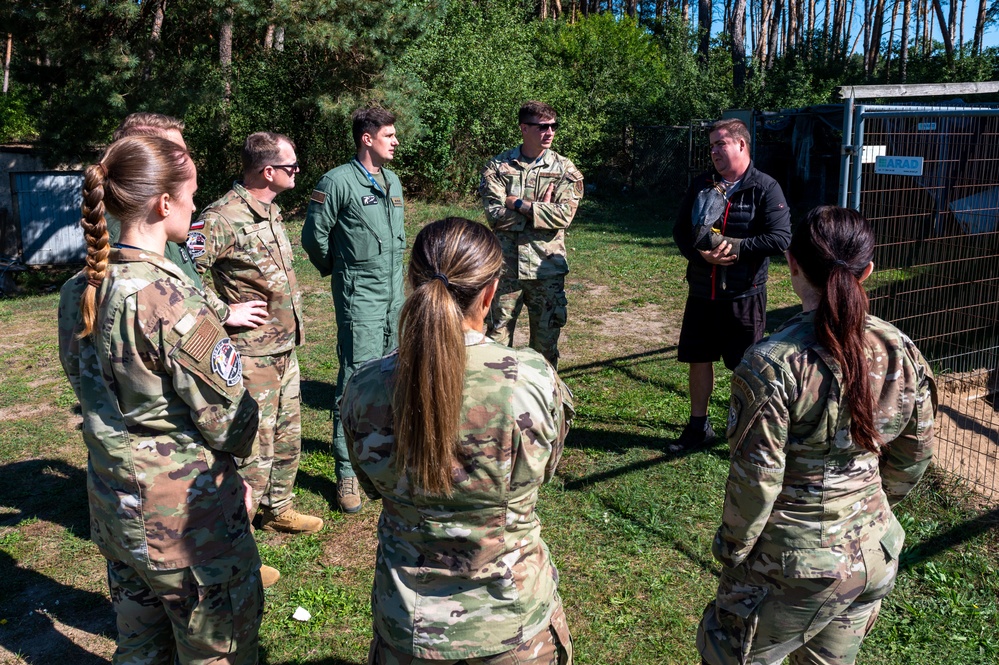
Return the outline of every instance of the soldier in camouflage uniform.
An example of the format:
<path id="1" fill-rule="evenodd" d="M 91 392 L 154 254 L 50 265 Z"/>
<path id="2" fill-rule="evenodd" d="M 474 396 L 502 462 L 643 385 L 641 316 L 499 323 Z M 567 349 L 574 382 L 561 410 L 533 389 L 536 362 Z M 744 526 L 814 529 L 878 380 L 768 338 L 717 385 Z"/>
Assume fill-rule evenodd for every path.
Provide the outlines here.
<path id="1" fill-rule="evenodd" d="M 728 431 L 732 459 L 722 521 L 713 544 L 713 555 L 723 566 L 717 596 L 704 613 L 696 643 L 705 663 L 712 665 L 780 663 L 787 656 L 793 664 L 847 665 L 854 662 L 862 641 L 875 622 L 883 598 L 892 590 L 905 535 L 891 508 L 911 490 L 931 461 L 936 398 L 932 372 L 912 341 L 892 325 L 866 314 L 867 302 L 860 282 L 871 273 L 874 239 L 869 224 L 855 211 L 828 207 L 815 210 L 796 228 L 788 255 L 795 289 L 805 309 L 769 338 L 749 349 L 734 373 Z M 856 321 L 858 326 L 828 323 L 833 301 L 842 321 Z M 869 384 L 872 394 L 863 396 L 863 384 Z"/>
<path id="2" fill-rule="evenodd" d="M 59 307 L 60 360 L 81 406 L 83 439 L 88 449 L 88 487 L 92 539 L 107 560 L 109 589 L 119 625 L 115 665 L 256 664 L 263 598 L 258 557 L 245 506 L 248 496 L 233 459 L 249 453 L 258 422 L 258 408 L 241 381 L 241 359 L 203 293 L 177 265 L 162 256 L 165 240 L 183 241 L 194 210 L 195 169 L 186 150 L 163 138 L 127 138 L 112 145 L 99 164 L 86 169 L 82 223 L 88 244 L 87 268 L 63 286 Z M 105 206 L 124 222 L 120 242 L 111 249 L 103 212 Z"/>
<path id="3" fill-rule="evenodd" d="M 400 322 L 400 349 L 395 353 L 363 365 L 347 383 L 341 407 L 351 459 L 362 487 L 370 497 L 383 499 L 372 603 L 375 636 L 369 654 L 369 665 L 416 665 L 428 663 L 565 665 L 572 662 L 572 645 L 557 589 L 557 573 L 541 534 L 535 507 L 541 484 L 553 478 L 573 413 L 571 395 L 548 362 L 532 349 L 512 350 L 484 336 L 485 321 L 503 261 L 498 241 L 484 226 L 454 217 L 427 225 L 416 238 L 410 269 L 411 296 L 406 300 Z M 422 405 L 434 405 L 430 424 Z M 406 386 L 399 395 L 395 384 Z"/>
<path id="4" fill-rule="evenodd" d="M 233 345 L 244 357 L 244 381 L 260 408 L 260 426 L 252 455 L 241 462 L 241 473 L 253 489 L 252 515 L 259 506 L 262 510 L 262 529 L 295 533 L 314 533 L 324 525 L 322 519 L 298 513 L 293 506 L 293 489 L 301 454 L 300 375 L 295 347 L 303 342 L 302 301 L 293 266 L 292 248 L 274 198 L 295 185 L 295 174 L 299 171 L 293 142 L 283 135 L 263 131 L 247 137 L 243 150 L 243 180 L 217 201 L 208 206 L 191 226 L 186 244 L 200 271 L 210 273 L 215 290 L 226 303 L 265 300 L 271 317 L 256 329 L 230 329 Z"/>
<path id="5" fill-rule="evenodd" d="M 159 136 L 172 141 L 187 149 L 182 133 L 185 123 L 175 118 L 157 113 L 139 112 L 128 115 L 114 132 L 113 141 L 130 136 Z M 211 291 L 205 291 L 205 296 L 210 305 L 224 323 L 229 326 L 255 328 L 267 317 L 266 303 L 258 300 L 247 302 L 234 303 L 230 306 L 223 302 Z M 186 248 L 186 244 L 166 241 L 164 256 L 175 263 L 190 279 L 197 288 L 203 289 L 202 280 Z M 106 215 L 108 230 L 111 244 L 117 243 L 120 235 L 120 223 L 112 216 Z"/>
<path id="6" fill-rule="evenodd" d="M 568 272 L 564 233 L 571 223 L 584 192 L 582 175 L 571 161 L 550 149 L 558 125 L 554 108 L 532 100 L 524 104 L 519 111 L 519 123 L 523 138 L 523 144 L 495 157 L 487 164 L 482 174 L 479 189 L 487 219 L 499 238 L 504 252 L 505 268 L 490 317 L 488 335 L 503 344 L 512 346 L 515 327 L 522 306 L 526 306 L 529 318 L 530 345 L 557 368 L 559 355 L 558 340 L 567 317 L 567 301 L 564 285 L 565 276 Z"/>

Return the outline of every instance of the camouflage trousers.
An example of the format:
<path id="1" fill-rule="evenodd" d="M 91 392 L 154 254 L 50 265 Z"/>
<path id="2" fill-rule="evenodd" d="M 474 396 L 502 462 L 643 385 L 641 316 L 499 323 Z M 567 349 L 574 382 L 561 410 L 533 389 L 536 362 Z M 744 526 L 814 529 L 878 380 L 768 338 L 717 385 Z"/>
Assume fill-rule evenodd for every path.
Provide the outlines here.
<path id="1" fill-rule="evenodd" d="M 251 487 L 253 504 L 250 518 L 259 507 L 275 517 L 290 508 L 293 500 L 293 488 L 301 457 L 300 371 L 295 349 L 285 353 L 267 356 L 242 356 L 244 385 L 259 406 L 259 426 L 251 456 L 238 460 L 240 474 Z"/>
<path id="2" fill-rule="evenodd" d="M 504 275 L 500 277 L 498 288 L 489 316 L 487 335 L 503 345 L 513 346 L 514 331 L 521 309 L 526 306 L 528 312 L 530 337 L 529 346 L 540 353 L 557 369 L 559 355 L 558 342 L 561 330 L 567 319 L 567 300 L 564 288 L 564 275 L 527 281 Z"/>
<path id="3" fill-rule="evenodd" d="M 345 435 L 340 417 L 339 406 L 346 382 L 361 365 L 370 360 L 382 357 L 395 349 L 398 345 L 397 329 L 399 312 L 394 309 L 381 318 L 366 320 L 338 321 L 338 340 L 337 351 L 339 366 L 338 378 L 335 390 L 333 414 L 333 453 L 335 461 L 335 472 L 337 479 L 357 476 L 350 462 Z"/>
<path id="4" fill-rule="evenodd" d="M 781 663 L 786 656 L 790 665 L 848 665 L 854 663 L 862 642 L 875 622 L 883 599 L 893 588 L 899 563 L 887 554 L 878 541 L 863 547 L 851 573 L 842 579 L 822 578 L 788 578 L 783 576 L 782 556 L 758 553 L 737 569 L 724 569 L 716 598 L 705 610 L 697 634 L 697 647 L 705 662 L 711 665 L 765 665 Z"/>
<path id="5" fill-rule="evenodd" d="M 140 570 L 122 562 L 108 560 L 108 585 L 117 620 L 118 640 L 112 663 L 117 665 L 255 665 L 258 661 L 258 635 L 263 609 L 263 592 L 259 571 L 260 563 L 253 537 L 244 537 L 232 552 L 207 563 L 170 571 Z"/>
<path id="6" fill-rule="evenodd" d="M 369 651 L 367 665 L 573 665 L 573 647 L 562 605 L 559 603 L 553 612 L 550 625 L 531 638 L 510 651 L 488 656 L 455 660 L 439 660 L 419 658 L 394 649 L 375 631 Z"/>

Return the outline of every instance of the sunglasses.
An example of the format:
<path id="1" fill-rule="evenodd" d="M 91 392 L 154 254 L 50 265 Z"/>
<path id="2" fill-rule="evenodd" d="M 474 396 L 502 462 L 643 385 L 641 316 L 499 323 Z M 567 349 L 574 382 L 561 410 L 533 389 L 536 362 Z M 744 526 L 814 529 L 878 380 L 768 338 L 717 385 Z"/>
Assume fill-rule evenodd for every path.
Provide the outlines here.
<path id="1" fill-rule="evenodd" d="M 556 122 L 543 123 L 531 122 L 527 122 L 521 123 L 529 126 L 538 127 L 540 131 L 544 132 L 550 129 L 553 131 L 557 131 L 559 128 L 559 124 L 556 120 Z"/>
<path id="2" fill-rule="evenodd" d="M 286 169 L 289 174 L 294 174 L 300 172 L 300 166 L 298 162 L 294 162 L 296 163 L 285 165 L 268 165 L 272 168 L 277 169 Z M 265 166 L 260 172 L 262 173 L 267 167 Z"/>

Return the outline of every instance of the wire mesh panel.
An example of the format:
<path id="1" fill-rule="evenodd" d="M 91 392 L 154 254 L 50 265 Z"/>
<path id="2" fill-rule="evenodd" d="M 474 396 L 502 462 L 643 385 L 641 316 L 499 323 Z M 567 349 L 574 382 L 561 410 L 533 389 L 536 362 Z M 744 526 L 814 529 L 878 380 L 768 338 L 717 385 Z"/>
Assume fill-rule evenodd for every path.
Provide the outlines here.
<path id="1" fill-rule="evenodd" d="M 690 126 L 659 126 L 639 126 L 634 128 L 634 167 L 632 175 L 633 187 L 635 191 L 651 193 L 669 193 L 679 196 L 685 192 L 689 181 Z"/>
<path id="2" fill-rule="evenodd" d="M 935 369 L 940 390 L 937 463 L 964 479 L 992 503 L 999 502 L 999 414 L 996 410 L 999 361 L 999 118 L 995 115 L 936 115 L 929 109 L 925 115 L 875 116 L 864 119 L 860 210 L 871 222 L 879 239 L 874 260 L 877 271 L 868 283 L 872 313 L 895 324 L 911 337 Z"/>

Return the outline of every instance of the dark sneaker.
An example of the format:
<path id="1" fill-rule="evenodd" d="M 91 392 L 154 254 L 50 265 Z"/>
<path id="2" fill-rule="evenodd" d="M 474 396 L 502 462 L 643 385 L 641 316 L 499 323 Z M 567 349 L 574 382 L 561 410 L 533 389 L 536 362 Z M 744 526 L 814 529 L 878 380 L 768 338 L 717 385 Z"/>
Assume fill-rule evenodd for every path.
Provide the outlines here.
<path id="1" fill-rule="evenodd" d="M 688 423 L 681 434 L 676 443 L 670 446 L 670 450 L 674 451 L 685 450 L 693 450 L 714 444 L 716 440 L 716 435 L 708 421 L 703 429 L 695 427 L 692 423 Z"/>

